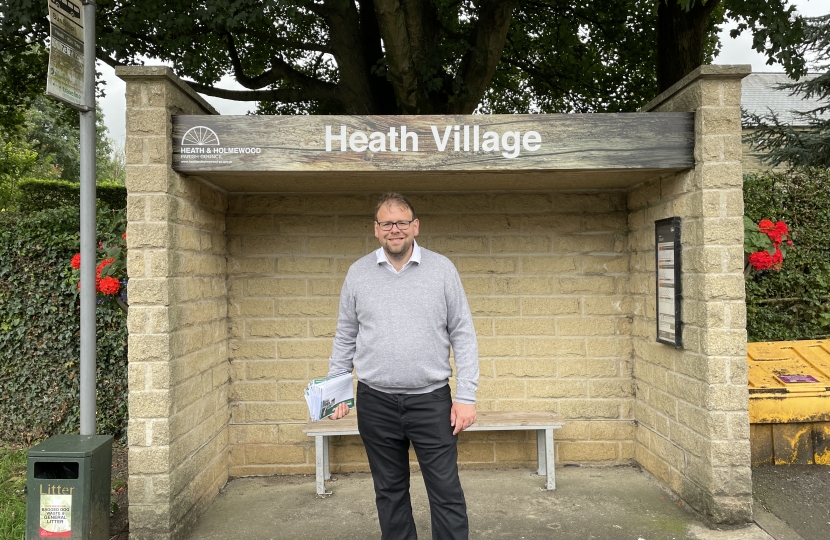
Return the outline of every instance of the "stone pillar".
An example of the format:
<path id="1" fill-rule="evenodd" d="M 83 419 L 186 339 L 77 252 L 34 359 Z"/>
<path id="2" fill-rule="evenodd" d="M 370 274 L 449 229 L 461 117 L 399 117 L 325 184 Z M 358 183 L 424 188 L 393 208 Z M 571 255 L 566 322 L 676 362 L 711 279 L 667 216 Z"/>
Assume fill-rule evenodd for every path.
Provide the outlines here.
<path id="1" fill-rule="evenodd" d="M 751 485 L 743 264 L 743 216 L 740 109 L 741 79 L 751 71 L 750 66 L 701 66 L 642 108 L 645 112 L 695 112 L 695 164 L 694 169 L 642 185 L 629 194 L 629 247 L 631 259 L 630 292 L 634 303 L 632 333 L 636 393 L 635 416 L 638 424 L 635 448 L 635 459 L 683 498 L 688 504 L 715 523 L 744 523 L 751 520 Z M 655 342 L 655 300 L 654 220 L 674 216 L 682 217 L 683 349 L 677 349 Z"/>
<path id="2" fill-rule="evenodd" d="M 131 539 L 179 539 L 226 482 L 228 475 L 229 366 L 228 362 L 225 217 L 227 202 L 225 194 L 199 181 L 179 175 L 172 170 L 172 114 L 219 114 L 167 67 L 121 67 L 115 73 L 127 82 L 126 144 L 128 205 L 129 345 L 129 511 Z"/>

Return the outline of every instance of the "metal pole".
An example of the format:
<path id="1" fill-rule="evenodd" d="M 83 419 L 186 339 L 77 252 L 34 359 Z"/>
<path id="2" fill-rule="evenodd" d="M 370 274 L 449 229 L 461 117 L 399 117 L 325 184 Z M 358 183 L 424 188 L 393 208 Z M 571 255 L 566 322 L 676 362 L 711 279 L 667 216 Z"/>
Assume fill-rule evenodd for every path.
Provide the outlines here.
<path id="1" fill-rule="evenodd" d="M 81 242 L 80 341 L 80 435 L 96 435 L 96 288 L 95 284 L 97 259 L 96 226 L 96 165 L 95 160 L 96 138 L 95 75 L 95 7 L 94 0 L 83 0 L 84 32 L 84 105 L 88 110 L 80 112 L 80 230 Z"/>

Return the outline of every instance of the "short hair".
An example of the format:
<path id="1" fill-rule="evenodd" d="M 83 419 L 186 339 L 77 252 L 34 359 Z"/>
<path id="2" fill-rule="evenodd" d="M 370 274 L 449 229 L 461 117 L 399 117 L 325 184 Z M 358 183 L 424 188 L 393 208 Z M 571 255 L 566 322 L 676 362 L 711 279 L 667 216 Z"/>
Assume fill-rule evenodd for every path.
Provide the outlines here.
<path id="1" fill-rule="evenodd" d="M 393 205 L 408 208 L 411 212 L 413 220 L 417 218 L 414 208 L 408 199 L 402 194 L 395 192 L 387 192 L 382 194 L 376 206 L 374 214 L 375 222 L 378 218 L 378 213 L 382 206 L 387 205 Z"/>

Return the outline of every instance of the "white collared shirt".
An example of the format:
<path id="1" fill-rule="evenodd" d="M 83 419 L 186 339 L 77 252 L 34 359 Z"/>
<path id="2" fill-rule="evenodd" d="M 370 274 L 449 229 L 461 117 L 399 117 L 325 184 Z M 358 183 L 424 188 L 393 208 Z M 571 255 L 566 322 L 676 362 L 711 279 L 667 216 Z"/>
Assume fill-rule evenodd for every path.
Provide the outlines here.
<path id="1" fill-rule="evenodd" d="M 400 271 L 396 270 L 389 260 L 382 246 L 375 251 L 377 259 L 377 264 L 385 266 L 388 270 L 394 274 L 398 274 L 403 272 L 413 264 L 420 264 L 421 260 L 421 250 L 416 241 L 413 238 L 413 249 L 411 257 L 403 266 Z"/>

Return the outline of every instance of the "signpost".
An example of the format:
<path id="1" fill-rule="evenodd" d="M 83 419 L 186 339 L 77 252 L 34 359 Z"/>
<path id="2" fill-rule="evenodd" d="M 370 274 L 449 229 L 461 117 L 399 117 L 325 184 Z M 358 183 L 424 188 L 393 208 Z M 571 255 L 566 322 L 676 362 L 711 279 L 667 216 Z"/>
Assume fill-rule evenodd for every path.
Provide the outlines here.
<path id="1" fill-rule="evenodd" d="M 95 0 L 48 0 L 51 31 L 51 43 L 46 94 L 66 103 L 80 112 L 80 190 L 81 282 L 80 301 L 81 305 L 80 368 L 80 435 L 94 435 L 96 431 L 96 290 L 95 278 L 96 258 L 96 183 L 95 154 L 96 132 L 95 89 Z"/>

